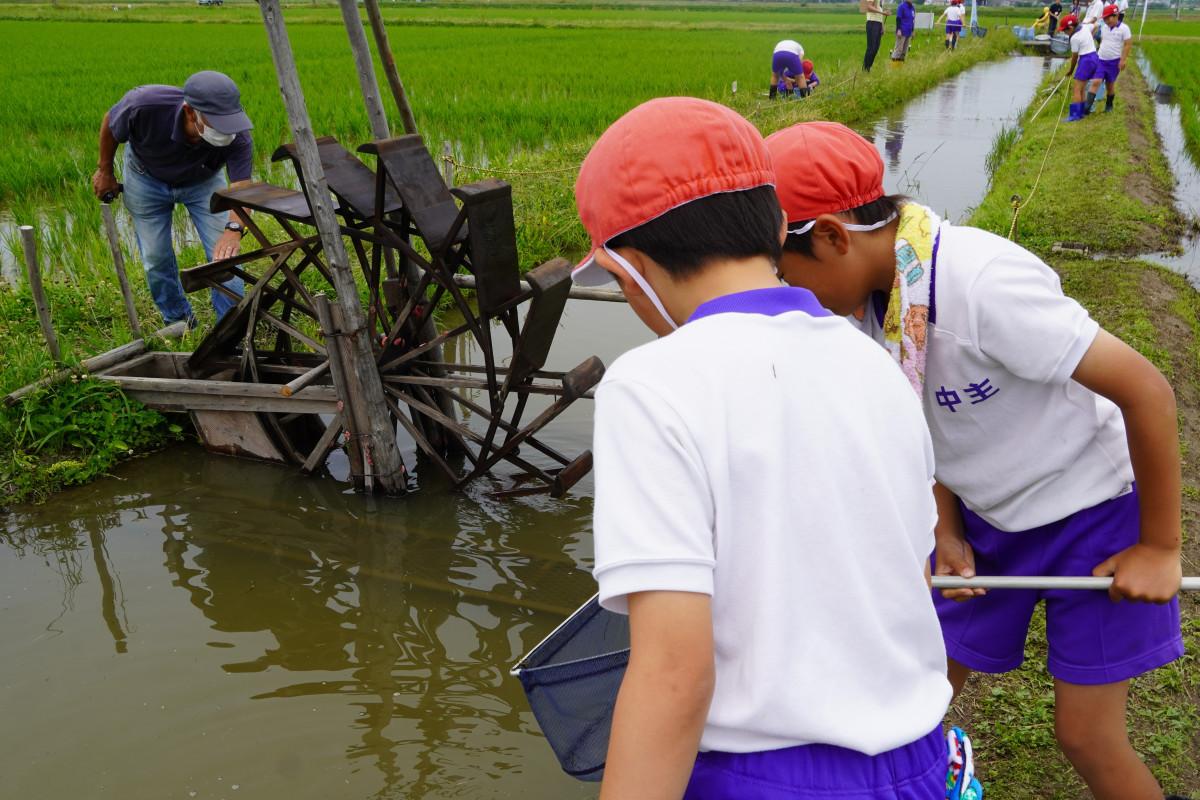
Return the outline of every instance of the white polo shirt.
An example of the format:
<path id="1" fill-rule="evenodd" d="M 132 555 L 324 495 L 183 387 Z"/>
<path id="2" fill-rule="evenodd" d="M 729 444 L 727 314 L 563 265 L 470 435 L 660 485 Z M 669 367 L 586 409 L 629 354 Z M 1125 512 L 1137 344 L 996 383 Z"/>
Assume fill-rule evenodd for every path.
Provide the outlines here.
<path id="1" fill-rule="evenodd" d="M 1098 57 L 1102 60 L 1108 61 L 1120 59 L 1123 53 L 1124 43 L 1132 38 L 1131 29 L 1125 23 L 1121 23 L 1111 28 L 1105 23 L 1101 28 L 1101 41 L 1098 51 Z"/>
<path id="2" fill-rule="evenodd" d="M 1089 24 L 1083 24 L 1079 28 L 1070 38 L 1070 49 L 1072 53 L 1077 53 L 1080 57 L 1097 52 L 1093 32 L 1093 26 Z"/>
<path id="3" fill-rule="evenodd" d="M 945 14 L 948 21 L 953 22 L 961 22 L 965 15 L 965 10 L 962 6 L 956 5 L 952 5 L 946 9 Z"/>
<path id="4" fill-rule="evenodd" d="M 781 40 L 775 47 L 773 53 L 785 52 L 794 54 L 798 56 L 802 57 L 804 53 L 803 47 L 797 42 L 793 40 Z"/>
<path id="5" fill-rule="evenodd" d="M 992 525 L 1006 531 L 1024 531 L 1052 522 L 1121 494 L 1133 480 L 1123 419 L 1118 406 L 1073 381 L 1071 376 L 1098 333 L 1099 326 L 1077 302 L 1063 294 L 1057 274 L 1034 255 L 1006 239 L 975 228 L 955 226 L 942 221 L 937 239 L 923 403 L 937 458 L 937 479 Z M 868 334 L 882 342 L 874 297 L 864 321 Z"/>
<path id="6" fill-rule="evenodd" d="M 595 574 L 603 607 L 625 614 L 627 594 L 655 590 L 711 594 L 715 648 L 715 688 L 700 749 L 747 753 L 822 742 L 875 754 L 913 742 L 938 726 L 950 700 L 943 641 L 923 572 L 933 546 L 932 451 L 917 397 L 889 356 L 841 318 L 829 315 L 807 290 L 782 287 L 732 295 L 704 304 L 680 330 L 624 354 L 609 368 L 595 395 Z"/>
<path id="7" fill-rule="evenodd" d="M 1105 0 L 1094 0 L 1088 7 L 1083 20 L 1083 24 L 1093 25 L 1100 24 L 1102 20 L 1102 14 L 1105 4 Z"/>

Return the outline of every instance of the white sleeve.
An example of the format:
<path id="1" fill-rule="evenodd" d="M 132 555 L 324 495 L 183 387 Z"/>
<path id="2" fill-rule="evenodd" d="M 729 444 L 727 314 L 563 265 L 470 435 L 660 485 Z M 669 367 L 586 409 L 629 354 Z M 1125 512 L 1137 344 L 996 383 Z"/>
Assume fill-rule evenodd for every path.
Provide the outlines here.
<path id="1" fill-rule="evenodd" d="M 691 434 L 675 410 L 649 387 L 630 379 L 605 380 L 596 392 L 594 441 L 595 495 L 594 511 L 595 571 L 602 606 L 611 611 L 627 614 L 627 594 L 643 591 L 679 591 L 712 595 L 715 554 L 713 537 L 714 511 L 711 490 Z"/>
<path id="2" fill-rule="evenodd" d="M 971 289 L 968 302 L 972 336 L 979 349 L 1014 374 L 1031 381 L 1046 383 L 1066 383 L 1099 332 L 1099 326 L 1079 303 L 1063 294 L 1058 275 L 1033 254 L 1021 251 L 998 256 L 986 266 Z"/>

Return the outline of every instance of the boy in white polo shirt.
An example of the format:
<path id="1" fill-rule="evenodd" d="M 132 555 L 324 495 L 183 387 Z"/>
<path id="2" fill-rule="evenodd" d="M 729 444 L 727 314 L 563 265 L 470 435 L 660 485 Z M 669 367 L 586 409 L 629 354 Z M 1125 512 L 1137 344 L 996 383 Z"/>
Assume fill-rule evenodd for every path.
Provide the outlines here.
<path id="1" fill-rule="evenodd" d="M 1120 20 L 1119 5 L 1111 4 L 1104 8 L 1103 24 L 1101 28 L 1101 41 L 1097 53 L 1099 64 L 1098 73 L 1089 87 L 1088 96 L 1088 112 L 1098 92 L 1100 81 L 1104 80 L 1106 87 L 1105 112 L 1112 112 L 1115 95 L 1115 85 L 1120 73 L 1125 67 L 1132 45 L 1132 34 L 1130 28 Z"/>
<path id="2" fill-rule="evenodd" d="M 1084 93 L 1088 83 L 1099 73 L 1099 61 L 1090 25 L 1080 26 L 1078 19 L 1073 13 L 1065 17 L 1060 24 L 1060 31 L 1067 33 L 1070 38 L 1069 44 L 1072 55 L 1067 71 L 1074 73 L 1073 93 L 1067 122 L 1081 121 L 1088 112 L 1094 93 L 1090 99 L 1085 99 Z"/>
<path id="3" fill-rule="evenodd" d="M 937 459 L 937 573 L 966 575 L 1112 575 L 1112 598 L 1101 592 L 961 590 L 938 600 L 953 684 L 959 690 L 972 670 L 1004 673 L 1021 665 L 1030 617 L 1037 602 L 1045 601 L 1050 672 L 1055 676 L 1055 729 L 1061 748 L 1098 799 L 1163 800 L 1162 790 L 1128 742 L 1125 709 L 1129 680 L 1183 655 L 1178 599 L 1181 574 L 1181 479 L 1174 393 L 1158 370 L 1134 350 L 1099 328 L 1080 305 L 1062 293 L 1056 274 L 1033 254 L 994 234 L 944 222 L 923 205 L 883 194 L 883 163 L 873 145 L 840 124 L 814 122 L 796 125 L 766 139 L 776 164 L 791 164 L 803 152 L 805 170 L 779 172 L 778 189 L 790 228 L 779 270 L 789 284 L 811 288 L 824 305 L 843 315 L 863 308 L 861 328 L 891 353 L 922 400 Z"/>
<path id="4" fill-rule="evenodd" d="M 725 106 L 692 98 L 661 98 L 632 109 L 601 136 L 581 167 L 575 197 L 594 248 L 574 275 L 583 286 L 616 280 L 638 317 L 662 338 L 620 356 L 596 391 L 594 532 L 600 601 L 608 610 L 630 614 L 631 656 L 616 705 L 601 797 L 678 800 L 854 798 L 858 800 L 930 800 L 944 796 L 947 758 L 940 725 L 950 697 L 940 633 L 926 581 L 935 511 L 929 488 L 934 463 L 918 402 L 887 356 L 804 289 L 780 286 L 775 270 L 783 231 L 770 159 L 758 130 Z"/>

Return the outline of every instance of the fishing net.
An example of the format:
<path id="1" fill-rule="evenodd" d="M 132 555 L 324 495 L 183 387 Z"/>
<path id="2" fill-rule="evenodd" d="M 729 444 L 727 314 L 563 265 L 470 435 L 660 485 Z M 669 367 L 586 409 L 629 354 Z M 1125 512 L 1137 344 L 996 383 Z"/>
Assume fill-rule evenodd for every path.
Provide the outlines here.
<path id="1" fill-rule="evenodd" d="M 597 596 L 593 596 L 521 660 L 511 671 L 521 682 L 535 717 L 565 772 L 581 780 L 598 782 L 602 777 L 610 733 L 613 709 L 629 656 L 629 630 L 627 617 L 600 608 Z"/>

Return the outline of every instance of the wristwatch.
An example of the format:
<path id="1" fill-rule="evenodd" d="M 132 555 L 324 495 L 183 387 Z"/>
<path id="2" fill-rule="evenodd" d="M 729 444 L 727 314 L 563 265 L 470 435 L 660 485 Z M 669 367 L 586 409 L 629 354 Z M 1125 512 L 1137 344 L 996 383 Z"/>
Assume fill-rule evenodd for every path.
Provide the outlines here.
<path id="1" fill-rule="evenodd" d="M 245 230 L 244 226 L 240 223 L 235 221 L 231 221 L 226 223 L 224 227 L 227 230 L 236 232 L 244 236 Z"/>

